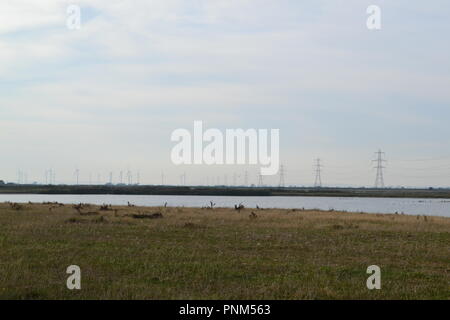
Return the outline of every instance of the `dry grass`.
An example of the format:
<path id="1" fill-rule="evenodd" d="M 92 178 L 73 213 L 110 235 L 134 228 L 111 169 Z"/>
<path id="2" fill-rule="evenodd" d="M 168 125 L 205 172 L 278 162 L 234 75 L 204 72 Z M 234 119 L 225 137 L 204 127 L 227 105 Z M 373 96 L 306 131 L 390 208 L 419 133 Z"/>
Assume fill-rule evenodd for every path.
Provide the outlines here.
<path id="1" fill-rule="evenodd" d="M 174 208 L 111 207 L 87 206 L 76 209 L 69 205 L 41 204 L 24 204 L 17 207 L 10 204 L 0 204 L 0 298 L 7 299 L 449 299 L 450 267 L 450 218 L 397 215 L 387 215 L 291 210 L 253 210 Z M 66 288 L 66 267 L 73 264 L 80 265 L 82 272 L 82 291 L 71 291 Z M 369 291 L 366 287 L 366 268 L 374 263 L 382 269 L 382 290 Z"/>

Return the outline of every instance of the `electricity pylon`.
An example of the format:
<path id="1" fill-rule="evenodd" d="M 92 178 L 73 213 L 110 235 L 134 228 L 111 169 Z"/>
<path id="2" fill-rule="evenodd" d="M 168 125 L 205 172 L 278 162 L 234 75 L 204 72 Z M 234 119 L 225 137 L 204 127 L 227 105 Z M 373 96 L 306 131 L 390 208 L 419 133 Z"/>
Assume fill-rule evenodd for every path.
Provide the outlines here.
<path id="1" fill-rule="evenodd" d="M 258 187 L 262 187 L 264 186 L 263 181 L 263 177 L 261 173 L 259 173 L 258 178 Z"/>
<path id="2" fill-rule="evenodd" d="M 284 165 L 281 165 L 280 168 L 279 178 L 280 178 L 279 182 L 279 186 L 280 188 L 284 188 L 285 186 L 285 170 Z"/>
<path id="3" fill-rule="evenodd" d="M 75 170 L 74 176 L 75 174 L 76 178 L 76 185 L 79 185 L 79 176 L 80 172 L 78 168 Z"/>
<path id="4" fill-rule="evenodd" d="M 386 162 L 386 160 L 382 158 L 385 153 L 380 150 L 374 154 L 378 155 L 377 156 L 377 158 L 372 161 L 377 163 L 377 164 L 375 168 L 377 169 L 375 184 L 375 188 L 385 188 L 384 179 L 383 169 L 385 169 L 385 167 L 383 165 L 384 162 Z"/>
<path id="5" fill-rule="evenodd" d="M 323 167 L 321 164 L 321 160 L 319 157 L 315 162 L 315 174 L 316 172 L 314 187 L 319 188 L 323 187 L 322 186 L 321 172 L 321 168 Z"/>

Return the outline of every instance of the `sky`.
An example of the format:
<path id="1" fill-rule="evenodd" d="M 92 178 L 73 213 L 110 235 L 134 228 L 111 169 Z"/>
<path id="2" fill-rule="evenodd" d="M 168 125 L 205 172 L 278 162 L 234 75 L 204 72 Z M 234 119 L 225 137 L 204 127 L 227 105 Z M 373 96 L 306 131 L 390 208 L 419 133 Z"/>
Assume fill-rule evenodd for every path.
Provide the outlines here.
<path id="1" fill-rule="evenodd" d="M 16 182 L 20 170 L 29 182 L 43 182 L 46 170 L 53 169 L 57 183 L 75 183 L 74 171 L 79 168 L 81 183 L 107 182 L 112 171 L 114 182 L 118 182 L 120 171 L 132 171 L 136 182 L 138 171 L 141 184 L 160 184 L 162 172 L 166 184 L 180 184 L 180 175 L 186 173 L 187 184 L 233 184 L 242 184 L 245 170 L 249 172 L 249 183 L 257 183 L 258 166 L 176 166 L 171 161 L 171 133 L 178 128 L 193 129 L 194 120 L 201 120 L 206 128 L 231 129 L 235 128 L 280 129 L 280 161 L 284 164 L 286 185 L 311 185 L 315 182 L 314 159 L 322 158 L 322 183 L 331 186 L 371 186 L 375 183 L 374 153 L 381 148 L 386 154 L 385 182 L 387 186 L 428 187 L 450 187 L 450 40 L 450 3 L 446 0 L 417 1 L 349 0 L 192 0 L 121 1 L 117 0 L 1 0 L 0 5 L 0 133 L 1 154 L 0 180 Z M 381 30 L 368 30 L 366 8 L 375 4 L 381 8 Z M 67 27 L 68 5 L 78 5 L 81 9 L 81 28 L 73 30 Z M 277 185 L 279 176 L 265 177 L 264 184 Z"/>

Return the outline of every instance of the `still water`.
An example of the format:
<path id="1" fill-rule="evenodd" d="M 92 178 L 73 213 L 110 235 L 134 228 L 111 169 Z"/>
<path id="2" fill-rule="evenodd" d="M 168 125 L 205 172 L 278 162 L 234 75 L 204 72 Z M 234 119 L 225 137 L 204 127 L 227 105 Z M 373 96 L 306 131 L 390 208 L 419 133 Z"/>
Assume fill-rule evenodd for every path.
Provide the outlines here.
<path id="1" fill-rule="evenodd" d="M 162 206 L 167 202 L 168 206 L 202 207 L 209 205 L 211 200 L 219 207 L 232 207 L 236 204 L 241 203 L 248 207 L 276 208 L 297 208 L 344 211 L 374 213 L 402 213 L 414 215 L 450 216 L 450 199 L 424 199 L 390 198 L 316 197 L 265 197 L 211 196 L 170 196 L 148 195 L 47 195 L 25 194 L 0 194 L 0 202 L 10 201 L 15 202 L 57 202 L 70 204 L 79 203 L 125 205 L 129 202 L 139 206 Z"/>

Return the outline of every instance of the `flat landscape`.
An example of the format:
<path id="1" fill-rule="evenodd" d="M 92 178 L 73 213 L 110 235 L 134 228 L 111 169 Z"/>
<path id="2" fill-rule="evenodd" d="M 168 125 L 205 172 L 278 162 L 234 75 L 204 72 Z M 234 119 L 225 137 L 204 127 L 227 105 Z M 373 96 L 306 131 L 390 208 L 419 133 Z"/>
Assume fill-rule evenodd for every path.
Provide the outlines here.
<path id="1" fill-rule="evenodd" d="M 337 212 L 333 211 L 273 210 L 205 208 L 154 208 L 129 206 L 123 207 L 81 205 L 1 203 L 0 208 L 0 299 L 450 299 L 450 218 Z M 78 265 L 81 269 L 81 290 L 68 290 L 66 268 L 71 265 Z M 381 269 L 381 290 L 368 290 L 366 268 L 371 265 L 378 265 Z"/>
<path id="2" fill-rule="evenodd" d="M 371 198 L 375 197 L 382 198 L 427 198 L 450 199 L 450 189 L 446 188 L 432 188 L 424 189 L 402 188 L 349 188 L 327 187 L 322 188 L 306 187 L 286 187 L 282 188 L 276 187 L 210 186 L 167 186 L 145 185 L 33 185 L 11 184 L 0 184 L 0 194 L 78 194 L 82 195 L 97 194 L 143 195 L 193 195 L 216 196 L 304 196 L 327 197 L 360 197 Z"/>

